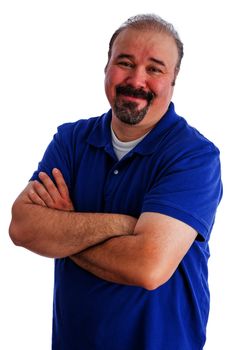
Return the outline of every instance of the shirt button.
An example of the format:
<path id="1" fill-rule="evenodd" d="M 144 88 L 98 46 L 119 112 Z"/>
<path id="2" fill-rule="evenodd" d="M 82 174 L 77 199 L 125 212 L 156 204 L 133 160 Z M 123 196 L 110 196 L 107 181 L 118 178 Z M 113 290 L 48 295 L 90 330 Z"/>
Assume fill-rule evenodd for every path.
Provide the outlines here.
<path id="1" fill-rule="evenodd" d="M 117 170 L 118 169 L 114 170 L 114 174 L 116 175 L 120 172 Z"/>

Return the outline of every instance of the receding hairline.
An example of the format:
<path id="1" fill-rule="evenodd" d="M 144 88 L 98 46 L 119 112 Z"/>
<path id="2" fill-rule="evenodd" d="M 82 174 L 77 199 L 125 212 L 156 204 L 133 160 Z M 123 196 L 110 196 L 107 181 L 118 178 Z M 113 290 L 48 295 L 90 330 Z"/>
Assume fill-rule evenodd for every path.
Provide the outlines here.
<path id="1" fill-rule="evenodd" d="M 111 38 L 109 43 L 108 60 L 109 61 L 111 57 L 113 44 L 120 33 L 126 30 L 130 29 L 142 31 L 153 31 L 157 33 L 165 34 L 173 39 L 176 45 L 178 53 L 178 61 L 176 66 L 176 70 L 180 68 L 181 61 L 183 57 L 183 43 L 182 43 L 178 33 L 172 24 L 166 21 L 159 16 L 152 14 L 141 14 L 143 15 L 138 15 L 131 17 L 122 24 L 113 34 Z"/>

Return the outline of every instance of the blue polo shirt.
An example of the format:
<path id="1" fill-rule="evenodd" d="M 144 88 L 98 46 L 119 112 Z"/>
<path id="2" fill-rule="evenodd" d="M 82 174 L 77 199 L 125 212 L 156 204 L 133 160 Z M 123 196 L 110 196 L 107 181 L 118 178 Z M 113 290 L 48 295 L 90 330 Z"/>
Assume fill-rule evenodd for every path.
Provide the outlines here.
<path id="1" fill-rule="evenodd" d="M 53 350 L 198 350 L 203 348 L 206 336 L 206 327 L 209 310 L 209 298 L 207 262 L 209 257 L 208 243 L 216 212 L 222 193 L 219 156 L 219 150 L 195 129 L 189 126 L 186 121 L 175 113 L 172 102 L 167 112 L 150 133 L 132 150 L 119 161 L 113 151 L 110 128 L 111 118 L 111 110 L 100 117 L 65 124 L 59 127 L 32 179 L 38 178 L 38 171 L 44 171 L 51 175 L 51 171 L 55 166 L 62 171 L 68 186 L 76 211 L 81 212 L 98 212 L 127 214 L 138 218 L 142 212 L 158 212 L 178 219 L 193 227 L 198 233 L 197 238 L 171 278 L 163 285 L 151 292 L 139 287 L 122 285 L 105 281 L 80 268 L 68 258 L 55 259 L 55 274 L 53 328 Z"/>

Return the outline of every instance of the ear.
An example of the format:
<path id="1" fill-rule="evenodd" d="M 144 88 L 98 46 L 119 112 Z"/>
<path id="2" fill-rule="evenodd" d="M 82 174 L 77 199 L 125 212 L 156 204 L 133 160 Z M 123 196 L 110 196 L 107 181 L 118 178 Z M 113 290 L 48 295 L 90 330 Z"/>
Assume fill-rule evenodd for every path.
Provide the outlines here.
<path id="1" fill-rule="evenodd" d="M 109 64 L 109 58 L 107 62 L 107 63 L 104 69 L 104 70 L 105 75 Z"/>
<path id="2" fill-rule="evenodd" d="M 177 77 L 180 69 L 178 68 L 180 67 L 176 67 L 174 73 L 174 78 L 171 84 L 173 86 L 175 86 L 176 80 Z"/>

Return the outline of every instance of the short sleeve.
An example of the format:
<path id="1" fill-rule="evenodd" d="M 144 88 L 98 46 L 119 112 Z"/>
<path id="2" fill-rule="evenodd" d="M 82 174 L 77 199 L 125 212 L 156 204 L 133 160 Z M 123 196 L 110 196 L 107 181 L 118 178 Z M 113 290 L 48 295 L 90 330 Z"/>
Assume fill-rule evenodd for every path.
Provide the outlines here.
<path id="1" fill-rule="evenodd" d="M 33 174 L 30 180 L 38 179 L 38 175 L 40 171 L 44 171 L 53 179 L 52 173 L 52 169 L 56 167 L 56 168 L 60 169 L 70 190 L 71 185 L 71 175 L 72 161 L 70 141 L 72 138 L 71 128 L 69 123 L 59 126 L 57 132 L 48 146 L 43 156 L 42 160 L 38 163 L 38 168 Z"/>
<path id="2" fill-rule="evenodd" d="M 182 221 L 194 228 L 199 234 L 197 239 L 202 240 L 208 240 L 214 221 L 217 208 L 222 196 L 222 189 L 219 151 L 212 143 L 195 152 L 189 153 L 179 159 L 176 159 L 166 170 L 163 174 L 153 185 L 145 196 L 143 204 L 142 212 L 156 212 L 170 216 Z"/>

